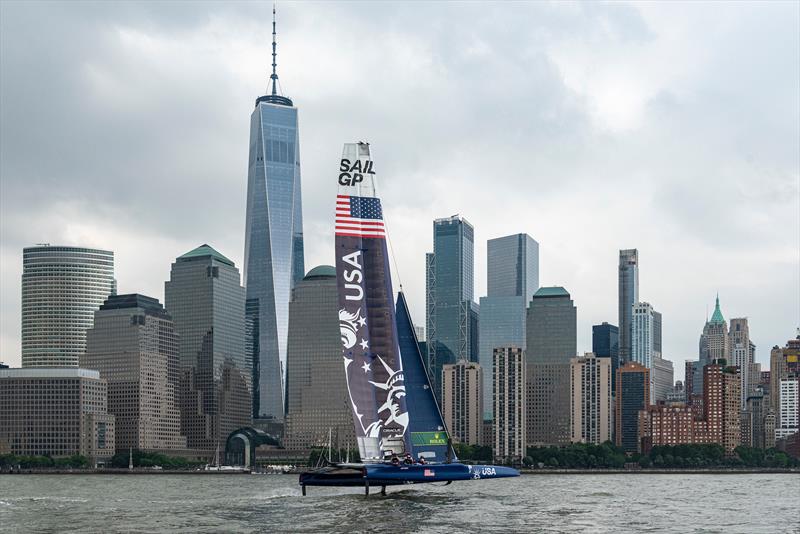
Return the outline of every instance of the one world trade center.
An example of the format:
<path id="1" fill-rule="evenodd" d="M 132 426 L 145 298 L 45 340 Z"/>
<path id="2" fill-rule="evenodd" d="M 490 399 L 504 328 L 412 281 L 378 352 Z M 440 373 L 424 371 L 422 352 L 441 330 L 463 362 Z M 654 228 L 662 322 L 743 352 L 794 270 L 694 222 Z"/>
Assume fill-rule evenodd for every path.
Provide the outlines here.
<path id="1" fill-rule="evenodd" d="M 245 240 L 244 281 L 246 287 L 246 350 L 253 369 L 253 418 L 264 421 L 283 422 L 285 410 L 285 378 L 288 323 L 288 306 L 292 287 L 304 276 L 304 264 L 298 120 L 298 112 L 291 99 L 279 94 L 276 67 L 275 23 L 273 10 L 272 70 L 269 94 L 257 98 L 251 118 Z"/>

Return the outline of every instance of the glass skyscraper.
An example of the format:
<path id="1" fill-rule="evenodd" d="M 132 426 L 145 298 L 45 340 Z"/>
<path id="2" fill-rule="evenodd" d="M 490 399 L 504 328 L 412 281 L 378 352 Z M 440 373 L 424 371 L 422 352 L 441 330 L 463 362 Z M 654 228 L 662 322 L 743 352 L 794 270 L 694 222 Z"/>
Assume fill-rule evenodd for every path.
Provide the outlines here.
<path id="1" fill-rule="evenodd" d="M 639 301 L 638 253 L 637 249 L 619 250 L 618 281 L 618 304 L 619 338 L 619 361 L 627 362 L 631 360 L 632 340 L 632 327 L 631 318 L 633 305 Z"/>
<path id="2" fill-rule="evenodd" d="M 40 245 L 23 249 L 21 349 L 22 367 L 77 367 L 86 347 L 86 332 L 93 326 L 94 314 L 108 297 L 116 293 L 116 282 L 114 278 L 114 255 L 112 251 L 80 247 Z"/>
<path id="3" fill-rule="evenodd" d="M 290 291 L 305 273 L 304 264 L 299 145 L 298 112 L 291 99 L 278 94 L 275 54 L 275 30 L 273 21 L 273 71 L 271 77 L 271 94 L 258 97 L 251 118 L 245 242 L 244 281 L 246 288 L 246 348 L 248 364 L 252 366 L 253 380 L 253 418 L 283 421 L 285 409 L 285 377 Z"/>
<path id="4" fill-rule="evenodd" d="M 570 419 L 570 360 L 576 356 L 577 347 L 576 330 L 577 310 L 568 292 L 562 287 L 542 287 L 532 296 L 526 319 L 526 358 L 527 386 L 526 405 L 528 445 L 561 445 L 569 443 L 571 438 Z"/>
<path id="5" fill-rule="evenodd" d="M 611 365 L 612 395 L 616 390 L 616 372 L 619 366 L 619 331 L 618 327 L 607 322 L 601 324 L 592 326 L 592 352 L 598 357 L 607 357 L 611 359 Z"/>
<path id="6" fill-rule="evenodd" d="M 515 234 L 508 236 L 492 239 L 487 242 L 487 280 L 488 296 L 480 298 L 479 349 L 479 359 L 483 372 L 484 419 L 493 419 L 493 349 L 500 347 L 515 347 L 525 350 L 525 307 L 538 287 L 539 279 L 539 244 L 527 234 Z"/>
<path id="7" fill-rule="evenodd" d="M 175 259 L 171 269 L 170 280 L 165 283 L 165 303 L 167 311 L 172 317 L 178 338 L 178 350 L 181 369 L 180 387 L 181 434 L 187 436 L 187 447 L 212 453 L 218 446 L 223 448 L 229 434 L 240 427 L 249 426 L 251 421 L 251 368 L 245 364 L 245 290 L 240 284 L 239 271 L 233 262 L 208 245 L 205 244 Z"/>
<path id="8" fill-rule="evenodd" d="M 426 255 L 426 298 L 427 320 L 426 330 L 428 350 L 428 368 L 437 397 L 441 402 L 442 373 L 443 365 L 465 360 L 478 362 L 478 323 L 479 307 L 474 301 L 474 230 L 471 224 L 457 214 L 451 217 L 435 220 L 433 225 L 434 235 L 434 252 Z"/>

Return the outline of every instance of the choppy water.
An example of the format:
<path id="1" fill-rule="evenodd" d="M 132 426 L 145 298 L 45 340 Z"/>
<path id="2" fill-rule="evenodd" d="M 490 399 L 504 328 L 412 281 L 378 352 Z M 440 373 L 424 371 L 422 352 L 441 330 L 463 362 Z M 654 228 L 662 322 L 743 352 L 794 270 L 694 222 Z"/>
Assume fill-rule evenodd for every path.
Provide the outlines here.
<path id="1" fill-rule="evenodd" d="M 800 476 L 789 474 L 749 475 L 535 475 L 513 479 L 455 483 L 447 487 L 426 485 L 389 488 L 388 497 L 363 497 L 362 490 L 310 488 L 308 496 L 302 498 L 295 476 L 282 475 L 200 476 L 140 475 L 0 476 L 0 533 L 212 532 L 449 532 L 649 532 L 800 533 L 797 510 L 800 505 Z"/>

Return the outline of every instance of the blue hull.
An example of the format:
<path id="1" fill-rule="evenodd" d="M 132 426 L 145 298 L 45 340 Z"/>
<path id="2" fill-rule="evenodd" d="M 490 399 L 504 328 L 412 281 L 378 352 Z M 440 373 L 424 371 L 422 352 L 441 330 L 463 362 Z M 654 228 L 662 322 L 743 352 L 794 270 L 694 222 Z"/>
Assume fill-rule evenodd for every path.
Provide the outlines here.
<path id="1" fill-rule="evenodd" d="M 510 467 L 481 465 L 472 466 L 460 463 L 448 463 L 450 464 L 406 465 L 402 464 L 398 466 L 390 464 L 366 464 L 361 469 L 328 467 L 301 474 L 299 482 L 302 486 L 362 486 L 369 485 L 380 486 L 440 482 L 446 482 L 514 477 L 519 476 L 519 471 Z"/>

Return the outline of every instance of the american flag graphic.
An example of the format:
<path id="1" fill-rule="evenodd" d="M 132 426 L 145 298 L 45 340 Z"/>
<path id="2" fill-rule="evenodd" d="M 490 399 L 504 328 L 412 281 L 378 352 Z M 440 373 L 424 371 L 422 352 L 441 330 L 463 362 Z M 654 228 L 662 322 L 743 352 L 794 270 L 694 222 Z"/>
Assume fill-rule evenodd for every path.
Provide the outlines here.
<path id="1" fill-rule="evenodd" d="M 367 238 L 378 238 L 385 239 L 386 235 L 379 198 L 337 195 L 335 225 L 335 236 L 349 236 Z"/>
<path id="2" fill-rule="evenodd" d="M 426 477 L 430 477 L 435 476 L 435 474 L 433 470 L 429 469 L 424 469 L 423 475 Z"/>

